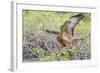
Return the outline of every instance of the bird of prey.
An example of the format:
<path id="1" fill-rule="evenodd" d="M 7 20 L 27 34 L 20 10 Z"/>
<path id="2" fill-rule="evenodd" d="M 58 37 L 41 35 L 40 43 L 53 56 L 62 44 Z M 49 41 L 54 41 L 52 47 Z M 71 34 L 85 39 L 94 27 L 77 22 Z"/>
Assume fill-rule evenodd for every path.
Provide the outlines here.
<path id="1" fill-rule="evenodd" d="M 60 32 L 48 30 L 45 31 L 48 33 L 56 34 L 57 35 L 57 39 L 64 47 L 69 48 L 71 47 L 74 39 L 73 40 L 74 36 L 74 30 L 76 26 L 83 18 L 84 17 L 82 13 L 75 15 L 71 17 L 67 20 L 65 21 L 63 25 L 61 25 L 60 30 Z"/>

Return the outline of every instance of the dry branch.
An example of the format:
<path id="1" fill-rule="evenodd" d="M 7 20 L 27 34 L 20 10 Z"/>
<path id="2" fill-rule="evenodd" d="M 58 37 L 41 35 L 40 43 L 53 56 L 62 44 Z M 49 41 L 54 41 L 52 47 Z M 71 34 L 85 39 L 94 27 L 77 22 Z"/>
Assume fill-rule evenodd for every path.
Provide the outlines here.
<path id="1" fill-rule="evenodd" d="M 40 58 L 37 53 L 32 50 L 32 49 L 37 48 L 42 48 L 46 53 L 47 54 L 49 55 L 53 54 L 58 55 L 63 48 L 63 47 L 58 41 L 56 38 L 57 36 L 55 34 L 41 33 L 43 34 L 38 35 L 40 34 L 36 35 L 26 34 L 23 35 L 23 61 L 40 61 Z M 84 48 L 84 42 L 85 44 L 84 40 L 88 37 L 91 37 L 89 35 L 83 38 L 81 39 L 83 40 L 79 39 L 78 38 L 78 42 L 73 45 L 74 46 L 78 48 L 78 51 L 76 55 L 73 59 L 75 60 L 79 59 L 77 60 L 84 59 L 90 59 L 90 54 L 88 52 L 87 48 Z M 57 58 L 60 59 L 60 57 Z M 67 49 L 66 51 L 68 52 Z"/>

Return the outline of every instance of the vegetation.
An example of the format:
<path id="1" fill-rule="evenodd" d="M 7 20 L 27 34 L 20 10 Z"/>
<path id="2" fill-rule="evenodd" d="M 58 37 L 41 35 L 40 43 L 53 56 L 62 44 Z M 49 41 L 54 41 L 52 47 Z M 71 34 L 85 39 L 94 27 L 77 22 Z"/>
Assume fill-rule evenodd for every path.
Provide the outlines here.
<path id="1" fill-rule="evenodd" d="M 90 46 L 91 42 L 90 38 L 91 32 L 91 14 L 89 13 L 83 13 L 84 17 L 85 16 L 83 20 L 79 23 L 75 29 L 75 37 L 80 38 L 85 38 L 82 40 L 80 40 L 74 44 L 72 48 L 67 50 L 65 48 L 61 48 L 61 45 L 59 45 L 60 49 L 56 48 L 57 47 L 51 48 L 50 48 L 48 52 L 48 49 L 41 47 L 40 43 L 44 43 L 43 42 L 43 40 L 47 40 L 49 38 L 49 44 L 50 42 L 49 46 L 52 45 L 53 45 L 55 44 L 51 42 L 50 38 L 55 36 L 49 35 L 48 37 L 48 34 L 44 31 L 47 29 L 58 31 L 60 31 L 60 29 L 59 29 L 62 24 L 72 16 L 78 14 L 77 12 L 59 12 L 53 11 L 55 12 L 51 11 L 39 11 L 27 10 L 23 10 L 23 26 L 22 24 L 23 28 L 23 61 L 51 61 L 68 60 L 79 60 L 90 59 L 91 57 L 91 44 Z M 54 42 L 57 40 L 54 40 L 56 39 L 52 40 Z M 38 40 L 37 39 L 36 41 L 37 37 L 39 37 Z M 40 40 L 40 36 L 42 37 Z M 46 42 L 47 44 L 48 46 L 48 42 Z M 86 35 L 90 34 L 89 35 L 89 36 Z M 47 36 L 47 39 L 46 38 Z M 42 42 L 41 41 L 42 39 Z M 37 42 L 38 41 L 40 42 Z M 36 45 L 33 45 L 34 44 Z M 38 45 L 40 46 L 37 46 Z"/>

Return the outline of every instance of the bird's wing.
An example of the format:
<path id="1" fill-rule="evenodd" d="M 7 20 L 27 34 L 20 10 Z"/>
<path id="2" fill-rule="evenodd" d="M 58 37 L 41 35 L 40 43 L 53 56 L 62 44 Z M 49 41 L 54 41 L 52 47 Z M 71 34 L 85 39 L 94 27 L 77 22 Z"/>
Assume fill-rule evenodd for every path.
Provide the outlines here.
<path id="1" fill-rule="evenodd" d="M 60 32 L 51 30 L 46 30 L 47 33 L 55 34 L 56 35 L 60 34 Z"/>
<path id="2" fill-rule="evenodd" d="M 64 22 L 65 28 L 67 25 L 67 30 L 65 31 L 69 30 L 72 34 L 73 36 L 74 34 L 74 29 L 76 26 L 83 18 L 84 17 L 82 13 L 80 14 L 78 14 L 71 17 L 66 21 Z"/>
<path id="3" fill-rule="evenodd" d="M 83 14 L 79 14 L 75 15 L 68 19 L 67 21 L 70 21 L 70 25 L 69 23 L 68 26 L 70 29 L 74 29 L 75 27 L 83 18 L 84 17 Z"/>

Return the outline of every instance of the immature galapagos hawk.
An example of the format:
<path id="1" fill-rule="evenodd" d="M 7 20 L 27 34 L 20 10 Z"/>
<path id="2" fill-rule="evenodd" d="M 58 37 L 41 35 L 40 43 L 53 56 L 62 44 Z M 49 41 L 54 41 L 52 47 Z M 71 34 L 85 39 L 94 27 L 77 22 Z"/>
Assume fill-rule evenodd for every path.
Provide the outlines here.
<path id="1" fill-rule="evenodd" d="M 57 36 L 57 40 L 64 46 L 62 47 L 70 48 L 72 45 L 74 38 L 74 30 L 76 26 L 83 18 L 84 17 L 82 13 L 75 15 L 70 18 L 66 21 L 65 21 L 63 25 L 61 25 L 60 30 L 61 32 L 54 31 L 48 30 L 45 31 L 49 33 L 50 33 L 58 35 Z"/>

